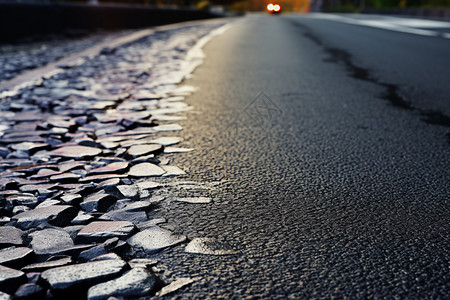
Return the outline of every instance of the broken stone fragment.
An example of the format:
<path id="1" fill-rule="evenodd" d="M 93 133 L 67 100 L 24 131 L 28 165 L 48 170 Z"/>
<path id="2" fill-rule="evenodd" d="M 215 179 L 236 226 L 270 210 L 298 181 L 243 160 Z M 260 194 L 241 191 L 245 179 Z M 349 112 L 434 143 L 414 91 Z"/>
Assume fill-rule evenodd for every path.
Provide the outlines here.
<path id="1" fill-rule="evenodd" d="M 62 291 L 67 292 L 67 289 L 70 289 L 88 287 L 100 282 L 108 280 L 115 277 L 123 272 L 127 267 L 126 261 L 121 260 L 104 260 L 102 261 L 98 261 L 66 266 L 50 269 L 43 272 L 41 276 L 49 285 L 52 290 L 58 292 Z"/>
<path id="2" fill-rule="evenodd" d="M 10 247 L 11 246 L 19 246 L 23 245 L 24 242 L 23 237 L 25 234 L 24 232 L 12 226 L 4 226 L 0 227 L 0 248 Z"/>
<path id="3" fill-rule="evenodd" d="M 115 162 L 99 168 L 92 169 L 88 171 L 88 175 L 102 174 L 109 173 L 122 173 L 126 171 L 128 167 L 129 163 L 127 162 Z"/>
<path id="4" fill-rule="evenodd" d="M 146 296 L 150 294 L 150 292 L 154 290 L 156 286 L 156 277 L 148 270 L 144 268 L 133 268 L 133 269 L 125 273 L 117 279 L 111 280 L 91 287 L 88 291 L 88 300 L 94 300 L 107 299 L 111 296 L 134 298 Z"/>
<path id="5" fill-rule="evenodd" d="M 32 238 L 30 245 L 34 251 L 38 256 L 41 255 L 49 256 L 60 252 L 65 249 L 75 246 L 70 236 L 66 231 L 54 229 L 45 229 L 43 230 L 34 232 L 30 234 Z"/>
<path id="6" fill-rule="evenodd" d="M 92 195 L 88 197 L 82 202 L 80 203 L 80 207 L 87 212 L 98 211 L 104 212 L 105 211 L 112 205 L 116 202 L 116 198 L 108 194 L 95 194 L 97 195 Z"/>
<path id="7" fill-rule="evenodd" d="M 34 283 L 28 283 L 21 285 L 17 290 L 14 295 L 14 299 L 20 300 L 31 299 L 42 299 L 44 298 L 46 294 L 46 290 L 45 290 L 40 286 Z"/>
<path id="8" fill-rule="evenodd" d="M 27 282 L 27 278 L 24 272 L 13 269 L 0 265 L 0 291 L 3 292 L 10 294 L 13 294 L 19 286 Z"/>
<path id="9" fill-rule="evenodd" d="M 83 146 L 65 146 L 67 147 L 62 147 L 58 149 L 53 150 L 49 152 L 49 155 L 54 156 L 64 157 L 77 159 L 81 159 L 93 157 L 98 155 L 103 152 L 102 151 L 101 149 L 91 147 Z"/>
<path id="10" fill-rule="evenodd" d="M 194 282 L 194 280 L 190 278 L 180 278 L 172 282 L 168 285 L 162 288 L 155 296 L 162 297 L 178 290 L 185 286 L 186 286 Z"/>
<path id="11" fill-rule="evenodd" d="M 116 237 L 121 238 L 125 238 L 132 234 L 136 229 L 133 223 L 125 221 L 95 221 L 85 226 L 82 230 L 78 232 L 77 237 L 77 241 L 88 242 L 95 242 L 104 241 L 111 238 Z"/>
<path id="12" fill-rule="evenodd" d="M 185 247 L 185 252 L 198 254 L 215 255 L 225 255 L 238 254 L 239 252 L 233 249 L 229 244 L 219 241 L 214 238 L 195 238 Z"/>
<path id="13" fill-rule="evenodd" d="M 35 256 L 34 251 L 28 248 L 24 247 L 11 247 L 0 250 L 0 265 L 6 266 L 8 267 L 20 269 L 22 267 L 35 261 Z"/>
<path id="14" fill-rule="evenodd" d="M 48 222 L 53 225 L 58 226 L 64 226 L 70 224 L 71 220 L 77 215 L 78 211 L 74 207 L 67 205 L 53 205 L 53 206 L 38 208 L 15 215 L 12 219 L 17 221 L 17 226 L 22 229 L 28 229 L 33 227 L 37 227 L 41 223 Z"/>
<path id="15" fill-rule="evenodd" d="M 71 257 L 64 257 L 62 258 L 48 261 L 44 262 L 31 264 L 24 267 L 21 270 L 28 273 L 31 272 L 40 272 L 44 271 L 48 269 L 59 267 L 67 265 L 72 264 L 73 261 L 72 261 Z"/>
<path id="16" fill-rule="evenodd" d="M 131 247 L 135 249 L 141 249 L 148 254 L 152 254 L 161 250 L 181 243 L 185 241 L 186 237 L 182 235 L 176 235 L 169 231 L 165 229 L 155 226 L 154 226 L 139 232 L 127 240 Z"/>
<path id="17" fill-rule="evenodd" d="M 165 172 L 163 169 L 153 164 L 149 163 L 141 163 L 130 168 L 129 175 L 135 177 L 147 177 L 160 176 L 164 174 Z"/>
<path id="18" fill-rule="evenodd" d="M 126 155 L 128 158 L 133 159 L 138 158 L 136 157 L 152 154 L 157 154 L 163 151 L 163 147 L 161 145 L 155 144 L 142 144 L 140 145 L 136 145 L 132 146 L 127 150 Z"/>

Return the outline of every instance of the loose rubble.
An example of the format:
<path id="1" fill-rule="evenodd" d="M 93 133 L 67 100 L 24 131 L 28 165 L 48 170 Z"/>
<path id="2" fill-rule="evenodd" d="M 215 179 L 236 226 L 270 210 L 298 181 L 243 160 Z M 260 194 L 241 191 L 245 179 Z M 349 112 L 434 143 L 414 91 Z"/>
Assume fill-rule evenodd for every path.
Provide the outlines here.
<path id="1" fill-rule="evenodd" d="M 71 298 L 106 299 L 111 296 L 132 298 L 152 296 L 162 289 L 161 294 L 166 294 L 192 281 L 175 282 L 169 286 L 152 267 L 160 263 L 156 257 L 159 252 L 188 242 L 187 237 L 174 233 L 170 227 L 164 228 L 165 219 L 156 215 L 157 208 L 177 200 L 192 203 L 211 204 L 211 198 L 200 195 L 192 188 L 195 184 L 172 184 L 176 179 L 187 174 L 183 169 L 170 163 L 170 156 L 194 150 L 177 145 L 183 142 L 176 134 L 182 127 L 175 122 L 185 119 L 182 114 L 193 109 L 182 101 L 196 89 L 179 85 L 201 62 L 201 56 L 188 55 L 195 42 L 224 23 L 207 23 L 157 33 L 110 51 L 102 51 L 100 55 L 73 66 L 65 66 L 63 71 L 0 99 L 0 299 L 38 299 Z"/>

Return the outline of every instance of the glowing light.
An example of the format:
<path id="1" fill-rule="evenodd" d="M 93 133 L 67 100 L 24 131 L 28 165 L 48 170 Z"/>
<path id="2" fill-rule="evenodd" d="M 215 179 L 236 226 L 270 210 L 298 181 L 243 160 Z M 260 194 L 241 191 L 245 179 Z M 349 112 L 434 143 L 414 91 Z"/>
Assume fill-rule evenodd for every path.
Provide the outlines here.
<path id="1" fill-rule="evenodd" d="M 280 5 L 276 4 L 274 5 L 273 6 L 273 10 L 276 12 L 280 11 L 281 8 Z"/>
<path id="2" fill-rule="evenodd" d="M 270 4 L 267 5 L 267 9 L 268 11 L 272 11 L 274 9 L 274 5 L 270 3 Z"/>

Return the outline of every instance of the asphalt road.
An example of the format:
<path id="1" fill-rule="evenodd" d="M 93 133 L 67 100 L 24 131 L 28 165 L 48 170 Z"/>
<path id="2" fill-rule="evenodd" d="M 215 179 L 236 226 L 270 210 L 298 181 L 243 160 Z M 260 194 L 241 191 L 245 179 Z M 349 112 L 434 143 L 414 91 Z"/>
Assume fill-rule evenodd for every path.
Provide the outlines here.
<path id="1" fill-rule="evenodd" d="M 238 255 L 218 256 L 185 254 L 181 246 L 162 255 L 173 276 L 194 276 L 198 282 L 170 296 L 174 298 L 237 299 L 248 298 L 285 299 L 346 297 L 351 298 L 445 299 L 449 297 L 450 151 L 449 143 L 450 89 L 450 40 L 443 37 L 427 36 L 346 23 L 314 17 L 253 15 L 237 20 L 227 32 L 215 38 L 204 49 L 207 58 L 187 83 L 199 89 L 187 101 L 196 108 L 182 124 L 185 144 L 197 150 L 174 158 L 175 164 L 188 169 L 190 179 L 203 182 L 220 182 L 219 189 L 211 192 L 215 202 L 208 204 L 174 204 L 164 212 L 172 226 L 190 237 L 214 237 L 239 251 Z"/>

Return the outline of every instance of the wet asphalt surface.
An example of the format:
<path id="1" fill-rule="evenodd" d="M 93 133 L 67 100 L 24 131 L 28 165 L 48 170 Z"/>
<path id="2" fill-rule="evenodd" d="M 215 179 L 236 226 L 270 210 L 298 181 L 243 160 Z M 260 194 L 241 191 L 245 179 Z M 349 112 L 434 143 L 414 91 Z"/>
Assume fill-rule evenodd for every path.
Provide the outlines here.
<path id="1" fill-rule="evenodd" d="M 213 39 L 204 49 L 206 60 L 187 83 L 199 89 L 186 100 L 196 109 L 182 122 L 184 145 L 195 148 L 193 152 L 174 157 L 174 162 L 188 171 L 190 180 L 219 183 L 219 188 L 211 193 L 214 203 L 193 205 L 173 203 L 162 212 L 171 227 L 189 237 L 213 237 L 239 251 L 238 255 L 220 256 L 185 254 L 181 246 L 161 254 L 171 276 L 190 276 L 198 281 L 174 294 L 171 298 L 275 299 L 324 298 L 370 298 L 443 299 L 449 297 L 449 184 L 450 172 L 448 83 L 449 73 L 448 40 L 286 15 L 279 17 L 256 15 L 237 20 L 226 33 Z"/>

